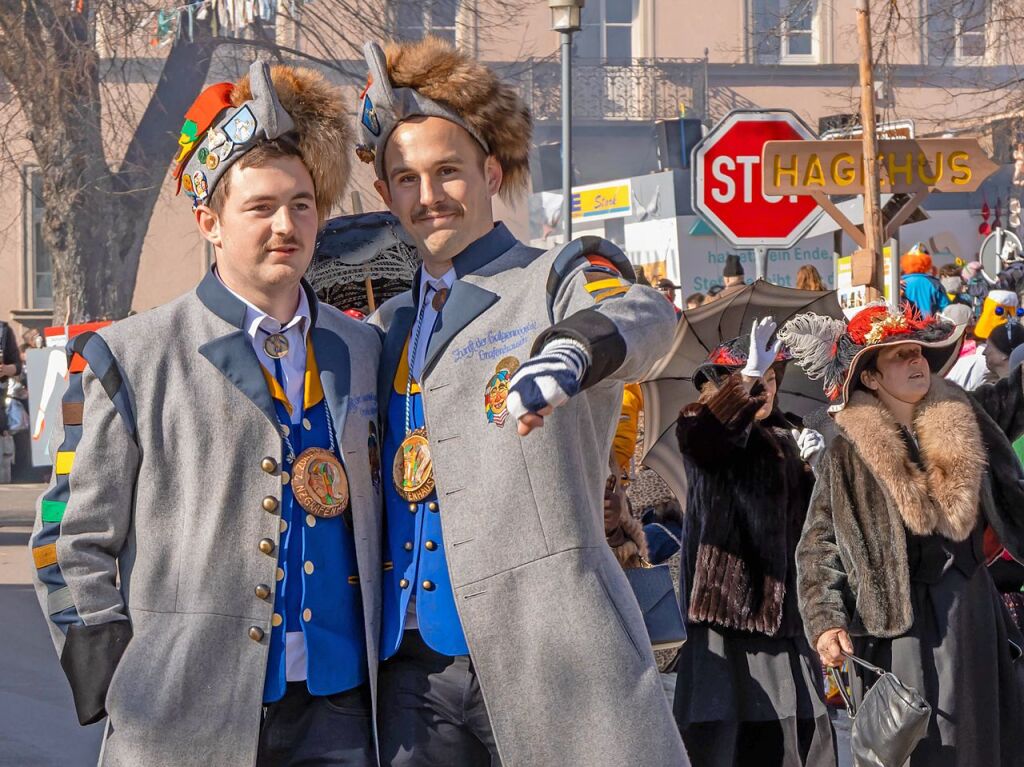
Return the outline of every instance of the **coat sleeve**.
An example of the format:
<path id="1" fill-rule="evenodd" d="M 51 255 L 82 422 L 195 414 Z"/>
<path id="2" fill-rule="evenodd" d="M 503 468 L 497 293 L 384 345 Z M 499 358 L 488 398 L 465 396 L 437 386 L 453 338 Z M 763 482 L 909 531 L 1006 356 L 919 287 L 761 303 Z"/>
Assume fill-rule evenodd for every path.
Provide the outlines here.
<path id="1" fill-rule="evenodd" d="M 850 620 L 844 601 L 844 594 L 848 587 L 848 577 L 841 559 L 835 531 L 834 508 L 837 503 L 850 503 L 841 480 L 842 468 L 835 449 L 829 448 L 821 462 L 817 480 L 796 552 L 797 580 L 799 607 L 806 634 L 813 648 L 821 634 L 832 628 L 849 628 Z"/>
<path id="2" fill-rule="evenodd" d="M 553 271 L 549 292 L 552 297 L 552 325 L 536 337 L 531 355 L 537 355 L 546 343 L 556 338 L 570 338 L 582 344 L 590 352 L 591 364 L 581 384 L 581 389 L 586 389 L 606 379 L 627 383 L 642 380 L 647 371 L 669 350 L 677 323 L 674 306 L 652 288 L 636 284 L 630 268 L 616 259 L 578 248 L 579 254 Z M 601 241 L 608 248 L 615 247 Z"/>
<path id="3" fill-rule="evenodd" d="M 1024 434 L 1024 366 L 1018 366 L 1009 376 L 993 384 L 982 385 L 969 394 L 996 423 L 1005 434 L 1011 443 Z"/>
<path id="4" fill-rule="evenodd" d="M 764 403 L 764 398 L 753 397 L 745 389 L 738 374 L 734 374 L 726 379 L 721 388 L 705 401 L 686 406 L 680 413 L 676 428 L 676 435 L 681 453 L 704 471 L 714 472 L 726 468 L 745 447 L 757 411 Z"/>
<path id="5" fill-rule="evenodd" d="M 125 408 L 127 400 L 120 372 L 107 347 L 97 335 L 90 344 L 95 365 L 76 353 L 71 357 L 69 387 L 62 401 L 62 434 L 50 486 L 40 500 L 31 545 L 35 568 L 35 587 L 72 692 L 80 724 L 90 724 L 105 716 L 106 690 L 132 632 L 117 580 L 117 563 L 131 523 L 134 488 L 140 455 Z"/>

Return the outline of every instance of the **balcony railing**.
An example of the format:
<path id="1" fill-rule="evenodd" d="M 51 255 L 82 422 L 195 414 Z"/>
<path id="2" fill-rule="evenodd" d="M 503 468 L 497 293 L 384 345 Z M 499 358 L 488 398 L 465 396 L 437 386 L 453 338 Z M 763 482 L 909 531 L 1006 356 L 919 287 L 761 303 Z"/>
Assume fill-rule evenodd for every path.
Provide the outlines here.
<path id="1" fill-rule="evenodd" d="M 573 119 L 585 121 L 649 121 L 679 117 L 681 105 L 689 116 L 703 117 L 706 113 L 706 66 L 704 60 L 664 59 L 634 59 L 627 63 L 612 63 L 589 60 L 573 60 Z M 530 59 L 505 66 L 503 76 L 515 84 L 537 121 L 561 120 L 560 64 L 557 59 Z"/>

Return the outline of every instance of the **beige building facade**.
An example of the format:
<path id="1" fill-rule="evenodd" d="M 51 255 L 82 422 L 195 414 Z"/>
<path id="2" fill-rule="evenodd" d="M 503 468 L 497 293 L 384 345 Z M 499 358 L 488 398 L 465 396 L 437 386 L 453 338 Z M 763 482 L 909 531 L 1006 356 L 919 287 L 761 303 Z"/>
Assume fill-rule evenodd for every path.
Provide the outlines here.
<path id="1" fill-rule="evenodd" d="M 711 125 L 732 109 L 790 108 L 817 131 L 838 125 L 858 110 L 855 16 L 853 0 L 586 0 L 583 30 L 575 36 L 574 157 L 578 185 L 643 175 L 660 170 L 654 121 L 686 116 Z M 889 2 L 877 3 L 876 28 L 891 38 L 878 62 L 877 111 L 882 120 L 912 119 L 918 135 L 979 134 L 1002 162 L 1017 137 L 1006 135 L 1014 126 L 1012 95 L 993 87 L 1012 78 L 1012 51 L 994 21 L 991 0 L 896 0 L 902 12 L 898 21 L 888 18 Z M 498 67 L 517 86 L 536 116 L 534 190 L 555 188 L 551 160 L 561 133 L 557 35 L 552 30 L 545 0 L 388 0 L 379 24 L 408 39 L 430 33 L 444 36 Z M 15 122 L 6 129 L 8 161 L 0 170 L 0 318 L 13 321 L 17 330 L 48 325 L 53 314 L 52 267 L 38 231 L 43 210 L 37 171 L 23 129 Z M 209 267 L 211 254 L 198 235 L 186 199 L 174 197 L 169 177 L 148 228 L 132 307 L 140 312 L 190 290 Z M 332 0 L 282 2 L 278 6 L 297 8 L 298 25 L 278 16 L 274 33 L 289 46 L 323 58 L 325 50 L 339 52 L 331 76 L 344 83 L 355 112 L 360 84 L 353 73 L 363 71 L 348 32 L 325 12 Z M 525 240 L 530 233 L 526 201 L 510 209 L 499 202 L 497 212 Z M 360 166 L 353 184 L 366 211 L 381 207 L 366 166 Z M 240 71 L 243 56 L 235 49 L 217 61 L 211 81 L 232 77 Z M 16 94 L 0 83 L 0 109 L 15 113 Z M 140 80 L 127 91 L 143 106 L 148 99 L 148 85 Z M 991 115 L 1003 115 L 993 131 Z"/>

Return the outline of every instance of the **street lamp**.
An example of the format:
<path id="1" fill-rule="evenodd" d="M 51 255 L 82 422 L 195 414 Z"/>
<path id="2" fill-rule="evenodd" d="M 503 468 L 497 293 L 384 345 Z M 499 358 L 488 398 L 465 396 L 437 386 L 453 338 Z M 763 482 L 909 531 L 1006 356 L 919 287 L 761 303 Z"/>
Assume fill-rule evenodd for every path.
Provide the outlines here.
<path id="1" fill-rule="evenodd" d="M 552 18 L 552 29 L 560 34 L 562 71 L 561 78 L 562 124 L 562 177 L 563 195 L 562 218 L 566 244 L 570 241 L 572 236 L 572 199 L 571 124 L 572 120 L 571 89 L 571 49 L 572 33 L 581 30 L 581 12 L 586 0 L 548 0 Z"/>

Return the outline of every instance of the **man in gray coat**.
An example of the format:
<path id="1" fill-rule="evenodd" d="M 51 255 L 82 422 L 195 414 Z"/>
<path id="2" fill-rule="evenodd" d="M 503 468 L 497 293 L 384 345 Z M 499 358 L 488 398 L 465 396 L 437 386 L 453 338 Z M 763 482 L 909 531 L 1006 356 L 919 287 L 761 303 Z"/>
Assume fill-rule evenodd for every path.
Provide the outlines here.
<path id="1" fill-rule="evenodd" d="M 349 169 L 344 152 L 350 133 L 337 91 L 315 72 L 255 64 L 239 84 L 219 83 L 204 91 L 186 115 L 176 176 L 193 203 L 200 232 L 214 247 L 217 264 L 193 292 L 166 305 L 73 340 L 53 481 L 42 499 L 32 541 L 37 590 L 83 725 L 108 717 L 101 763 L 129 767 L 181 767 L 187 765 L 376 765 L 371 698 L 375 694 L 380 572 L 380 479 L 370 453 L 376 450 L 378 333 L 319 303 L 302 276 L 311 260 L 317 229 L 343 192 Z"/>
<path id="2" fill-rule="evenodd" d="M 672 308 L 655 290 L 633 285 L 633 270 L 619 249 L 598 238 L 586 238 L 546 253 L 525 246 L 492 217 L 492 195 L 512 196 L 526 186 L 531 127 L 529 114 L 513 91 L 482 66 L 433 38 L 420 43 L 365 47 L 371 75 L 362 101 L 360 158 L 374 164 L 381 196 L 416 241 L 423 263 L 410 291 L 384 304 L 373 320 L 386 330 L 378 396 L 384 420 L 385 536 L 379 726 L 382 764 L 395 766 L 614 767 L 637 763 L 676 767 L 687 761 L 660 682 L 642 616 L 626 578 L 605 540 L 602 507 L 611 442 L 620 411 L 623 382 L 637 380 L 668 347 L 676 322 Z"/>

